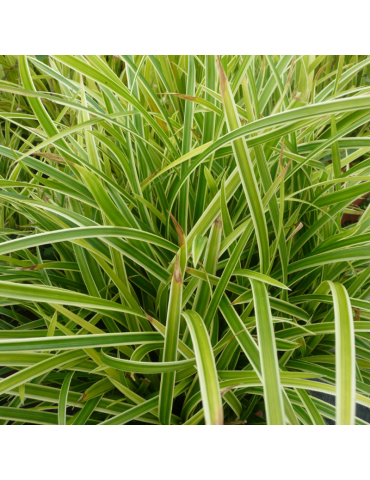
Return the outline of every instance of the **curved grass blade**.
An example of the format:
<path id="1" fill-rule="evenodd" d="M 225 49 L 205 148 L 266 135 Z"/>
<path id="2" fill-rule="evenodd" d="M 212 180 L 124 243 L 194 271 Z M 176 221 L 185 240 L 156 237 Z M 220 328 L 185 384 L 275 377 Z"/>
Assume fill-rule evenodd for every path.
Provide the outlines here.
<path id="1" fill-rule="evenodd" d="M 67 399 L 71 381 L 74 374 L 74 372 L 73 371 L 68 373 L 63 382 L 62 387 L 60 391 L 60 394 L 58 408 L 58 424 L 61 425 L 66 425 L 66 413 Z"/>
<path id="2" fill-rule="evenodd" d="M 190 332 L 193 344 L 199 377 L 200 387 L 205 419 L 207 425 L 223 425 L 223 412 L 220 388 L 217 376 L 216 366 L 209 337 L 203 321 L 197 312 L 189 310 L 182 313 L 186 321 Z"/>
<path id="3" fill-rule="evenodd" d="M 285 425 L 285 419 L 282 391 L 279 374 L 276 344 L 273 325 L 268 297 L 265 285 L 259 281 L 254 279 L 250 279 L 252 287 L 256 316 L 256 320 L 261 361 L 261 366 L 267 418 L 268 424 L 277 425 Z"/>
<path id="4" fill-rule="evenodd" d="M 232 145 L 241 180 L 250 210 L 256 232 L 259 249 L 261 273 L 266 273 L 269 263 L 269 244 L 267 226 L 261 199 L 247 145 L 244 137 L 234 141 Z M 240 121 L 237 114 L 233 96 L 219 57 L 218 58 L 219 72 L 220 76 L 221 92 L 224 109 L 229 131 L 240 128 Z"/>
<path id="5" fill-rule="evenodd" d="M 353 320 L 351 304 L 347 291 L 344 286 L 336 282 L 328 282 L 333 295 L 333 299 L 335 320 L 335 340 L 336 362 L 336 423 L 339 425 L 353 425 L 355 418 L 356 373 L 355 342 Z"/>
<path id="6" fill-rule="evenodd" d="M 168 307 L 163 356 L 163 362 L 176 362 L 179 337 L 181 312 L 182 308 L 182 297 L 183 283 L 180 264 L 177 256 L 171 283 L 170 295 Z M 167 373 L 162 373 L 159 397 L 159 416 L 160 422 L 164 425 L 169 425 L 170 423 L 173 399 L 173 394 L 175 383 L 175 372 L 172 371 Z"/>

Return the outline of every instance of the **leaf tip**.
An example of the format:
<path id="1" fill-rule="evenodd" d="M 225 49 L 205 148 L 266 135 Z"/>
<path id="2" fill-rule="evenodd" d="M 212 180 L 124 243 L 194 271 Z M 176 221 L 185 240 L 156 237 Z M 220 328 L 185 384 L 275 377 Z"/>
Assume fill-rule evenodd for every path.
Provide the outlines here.
<path id="1" fill-rule="evenodd" d="M 182 228 L 179 224 L 176 219 L 172 214 L 171 212 L 168 212 L 171 217 L 175 227 L 177 233 L 179 238 L 180 247 L 184 246 L 185 244 L 185 237 L 184 232 Z"/>
<path id="2" fill-rule="evenodd" d="M 223 93 L 224 94 L 227 82 L 227 78 L 221 62 L 221 59 L 219 55 L 217 55 L 218 66 L 219 70 L 220 77 L 220 81 L 221 93 L 223 97 Z"/>
<path id="3" fill-rule="evenodd" d="M 143 310 L 144 313 L 148 321 L 153 325 L 154 323 L 154 318 L 152 317 Z"/>

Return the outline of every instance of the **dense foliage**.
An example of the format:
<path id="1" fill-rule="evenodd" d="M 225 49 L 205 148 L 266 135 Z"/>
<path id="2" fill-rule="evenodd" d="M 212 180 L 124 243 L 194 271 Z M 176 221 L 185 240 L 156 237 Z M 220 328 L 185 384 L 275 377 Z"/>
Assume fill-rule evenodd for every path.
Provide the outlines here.
<path id="1" fill-rule="evenodd" d="M 355 416 L 355 404 L 370 407 L 370 210 L 366 199 L 370 183 L 370 56 L 203 56 L 89 56 L 0 56 L 0 419 L 1 423 L 49 424 L 325 424 L 327 418 L 339 424 L 366 424 Z M 336 406 L 312 395 L 316 391 L 336 396 Z"/>

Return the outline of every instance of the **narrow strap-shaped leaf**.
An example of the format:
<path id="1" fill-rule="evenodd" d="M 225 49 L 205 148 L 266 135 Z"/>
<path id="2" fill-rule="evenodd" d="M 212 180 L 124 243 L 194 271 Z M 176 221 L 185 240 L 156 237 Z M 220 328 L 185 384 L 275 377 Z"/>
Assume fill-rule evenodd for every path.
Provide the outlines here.
<path id="1" fill-rule="evenodd" d="M 282 391 L 279 374 L 278 362 L 276 344 L 273 325 L 269 301 L 265 285 L 261 282 L 254 279 L 250 279 L 252 287 L 256 316 L 256 320 L 260 353 L 265 403 L 268 424 L 277 425 L 281 425 L 285 424 L 285 418 Z"/>
<path id="2" fill-rule="evenodd" d="M 185 105 L 185 109 L 183 131 L 183 138 L 181 154 L 184 155 L 191 150 L 192 128 L 194 112 L 194 106 L 193 102 L 186 101 Z M 186 181 L 179 193 L 179 222 L 186 236 L 188 229 L 188 216 L 189 194 L 189 181 Z M 194 96 L 195 80 L 195 72 L 194 55 L 188 55 L 188 66 L 187 79 L 186 94 L 190 96 Z M 182 164 L 180 172 L 185 173 L 188 162 Z"/>
<path id="3" fill-rule="evenodd" d="M 99 424 L 102 425 L 122 425 L 127 423 L 148 412 L 149 412 L 158 406 L 158 396 L 155 397 L 140 404 L 132 408 Z"/>
<path id="4" fill-rule="evenodd" d="M 310 395 L 305 391 L 303 390 L 297 389 L 296 391 L 302 402 L 305 405 L 307 413 L 308 413 L 314 425 L 326 425 L 325 421 L 324 420 L 320 414 L 315 404 L 312 400 Z"/>
<path id="5" fill-rule="evenodd" d="M 176 361 L 179 338 L 180 324 L 182 305 L 182 297 L 183 283 L 180 264 L 177 256 L 171 283 L 170 295 L 168 307 L 163 356 L 163 362 L 172 362 Z M 173 394 L 175 383 L 175 372 L 171 371 L 162 375 L 159 396 L 159 418 L 162 424 L 166 425 L 170 424 L 173 399 Z"/>
<path id="6" fill-rule="evenodd" d="M 247 145 L 244 138 L 237 139 L 232 144 L 244 192 L 246 196 L 256 232 L 259 249 L 261 273 L 266 273 L 269 263 L 269 244 L 267 226 L 261 199 Z M 229 131 L 240 128 L 240 121 L 236 111 L 235 104 L 227 78 L 219 59 L 219 68 L 221 89 L 221 93 L 227 122 Z"/>
<path id="7" fill-rule="evenodd" d="M 204 322 L 196 311 L 187 310 L 182 314 L 186 321 L 190 332 L 193 344 L 199 377 L 200 387 L 205 419 L 207 425 L 219 425 L 223 424 L 223 412 L 221 396 L 219 384 L 217 376 L 216 366 L 210 340 Z"/>
<path id="8" fill-rule="evenodd" d="M 107 300 L 97 297 L 92 297 L 87 295 L 72 291 L 54 287 L 47 287 L 39 285 L 18 284 L 10 282 L 0 281 L 0 293 L 3 297 L 23 300 L 28 301 L 52 303 L 66 305 L 73 305 L 93 309 L 103 309 L 127 313 L 131 313 L 144 318 L 144 314 L 139 310 L 124 306 L 118 303 Z"/>
<path id="9" fill-rule="evenodd" d="M 272 285 L 279 288 L 289 290 L 289 287 L 288 287 L 267 275 L 261 274 L 261 273 L 246 269 L 238 269 L 234 271 L 233 275 L 238 276 L 246 276 L 244 277 L 255 279 L 267 284 Z"/>
<path id="10" fill-rule="evenodd" d="M 197 265 L 200 258 L 204 250 L 204 248 L 207 242 L 206 238 L 200 235 L 197 235 L 194 240 L 192 247 L 192 252 L 193 262 L 194 268 L 197 268 Z"/>
<path id="11" fill-rule="evenodd" d="M 222 232 L 222 221 L 220 215 L 213 224 L 211 229 L 206 248 L 203 268 L 204 268 L 206 276 L 206 281 L 201 281 L 196 294 L 193 305 L 193 309 L 198 312 L 201 317 L 203 318 L 207 311 L 207 307 L 211 296 L 211 291 L 207 280 L 208 274 L 214 275 L 216 273 Z M 210 320 L 206 327 L 210 326 L 212 318 Z"/>
<path id="12" fill-rule="evenodd" d="M 335 339 L 336 373 L 336 423 L 339 425 L 354 425 L 355 409 L 356 380 L 355 367 L 356 363 L 355 354 L 355 341 L 352 310 L 348 293 L 344 286 L 337 282 L 328 282 L 333 295 L 335 323 Z"/>
<path id="13" fill-rule="evenodd" d="M 143 344 L 161 341 L 163 337 L 160 333 L 152 332 L 128 332 L 126 333 L 109 333 L 93 335 L 81 335 L 50 337 L 22 338 L 13 340 L 5 339 L 0 339 L 0 352 L 42 351 L 47 350 L 61 350 L 65 349 L 74 350 L 84 348 L 94 348 L 111 346 Z M 78 353 L 72 352 L 72 357 Z"/>
<path id="14" fill-rule="evenodd" d="M 49 425 L 58 425 L 58 418 L 57 414 L 48 412 L 41 412 L 33 410 L 16 408 L 0 406 L 0 418 L 16 422 L 24 422 L 32 424 Z"/>
<path id="15" fill-rule="evenodd" d="M 68 394 L 71 381 L 74 374 L 74 371 L 68 373 L 63 382 L 62 387 L 60 391 L 60 394 L 58 408 L 58 424 L 61 425 L 66 425 L 66 411 Z"/>
<path id="16" fill-rule="evenodd" d="M 100 401 L 102 397 L 97 396 L 97 397 L 91 399 L 87 401 L 76 417 L 73 422 L 73 425 L 84 425 L 87 421 L 93 412 Z"/>
<path id="17" fill-rule="evenodd" d="M 190 366 L 195 365 L 195 359 L 184 360 L 180 361 L 154 362 L 147 362 L 137 361 L 115 358 L 106 354 L 107 353 L 101 352 L 101 359 L 104 364 L 116 369 L 128 372 L 147 374 L 163 373 L 180 371 L 189 367 Z"/>
<path id="18" fill-rule="evenodd" d="M 80 350 L 76 351 L 71 351 L 56 355 L 49 359 L 47 359 L 24 369 L 0 381 L 0 393 L 6 392 L 8 390 L 30 381 L 38 376 L 50 371 L 55 368 L 63 365 L 72 360 L 76 360 L 87 356 L 85 352 Z"/>

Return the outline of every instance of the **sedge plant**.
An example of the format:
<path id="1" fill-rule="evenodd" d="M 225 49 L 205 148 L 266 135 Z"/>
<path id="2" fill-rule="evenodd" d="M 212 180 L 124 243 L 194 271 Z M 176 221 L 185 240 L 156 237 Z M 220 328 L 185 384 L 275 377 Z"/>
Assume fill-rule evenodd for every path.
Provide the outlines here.
<path id="1" fill-rule="evenodd" d="M 366 416 L 357 415 L 356 406 L 370 407 L 370 208 L 366 197 L 370 190 L 370 56 L 290 55 L 275 56 L 229 55 L 153 56 L 149 55 L 23 56 L 0 56 L 0 420 L 1 424 L 110 425 L 136 424 L 171 425 L 271 424 L 282 425 L 367 424 Z"/>

